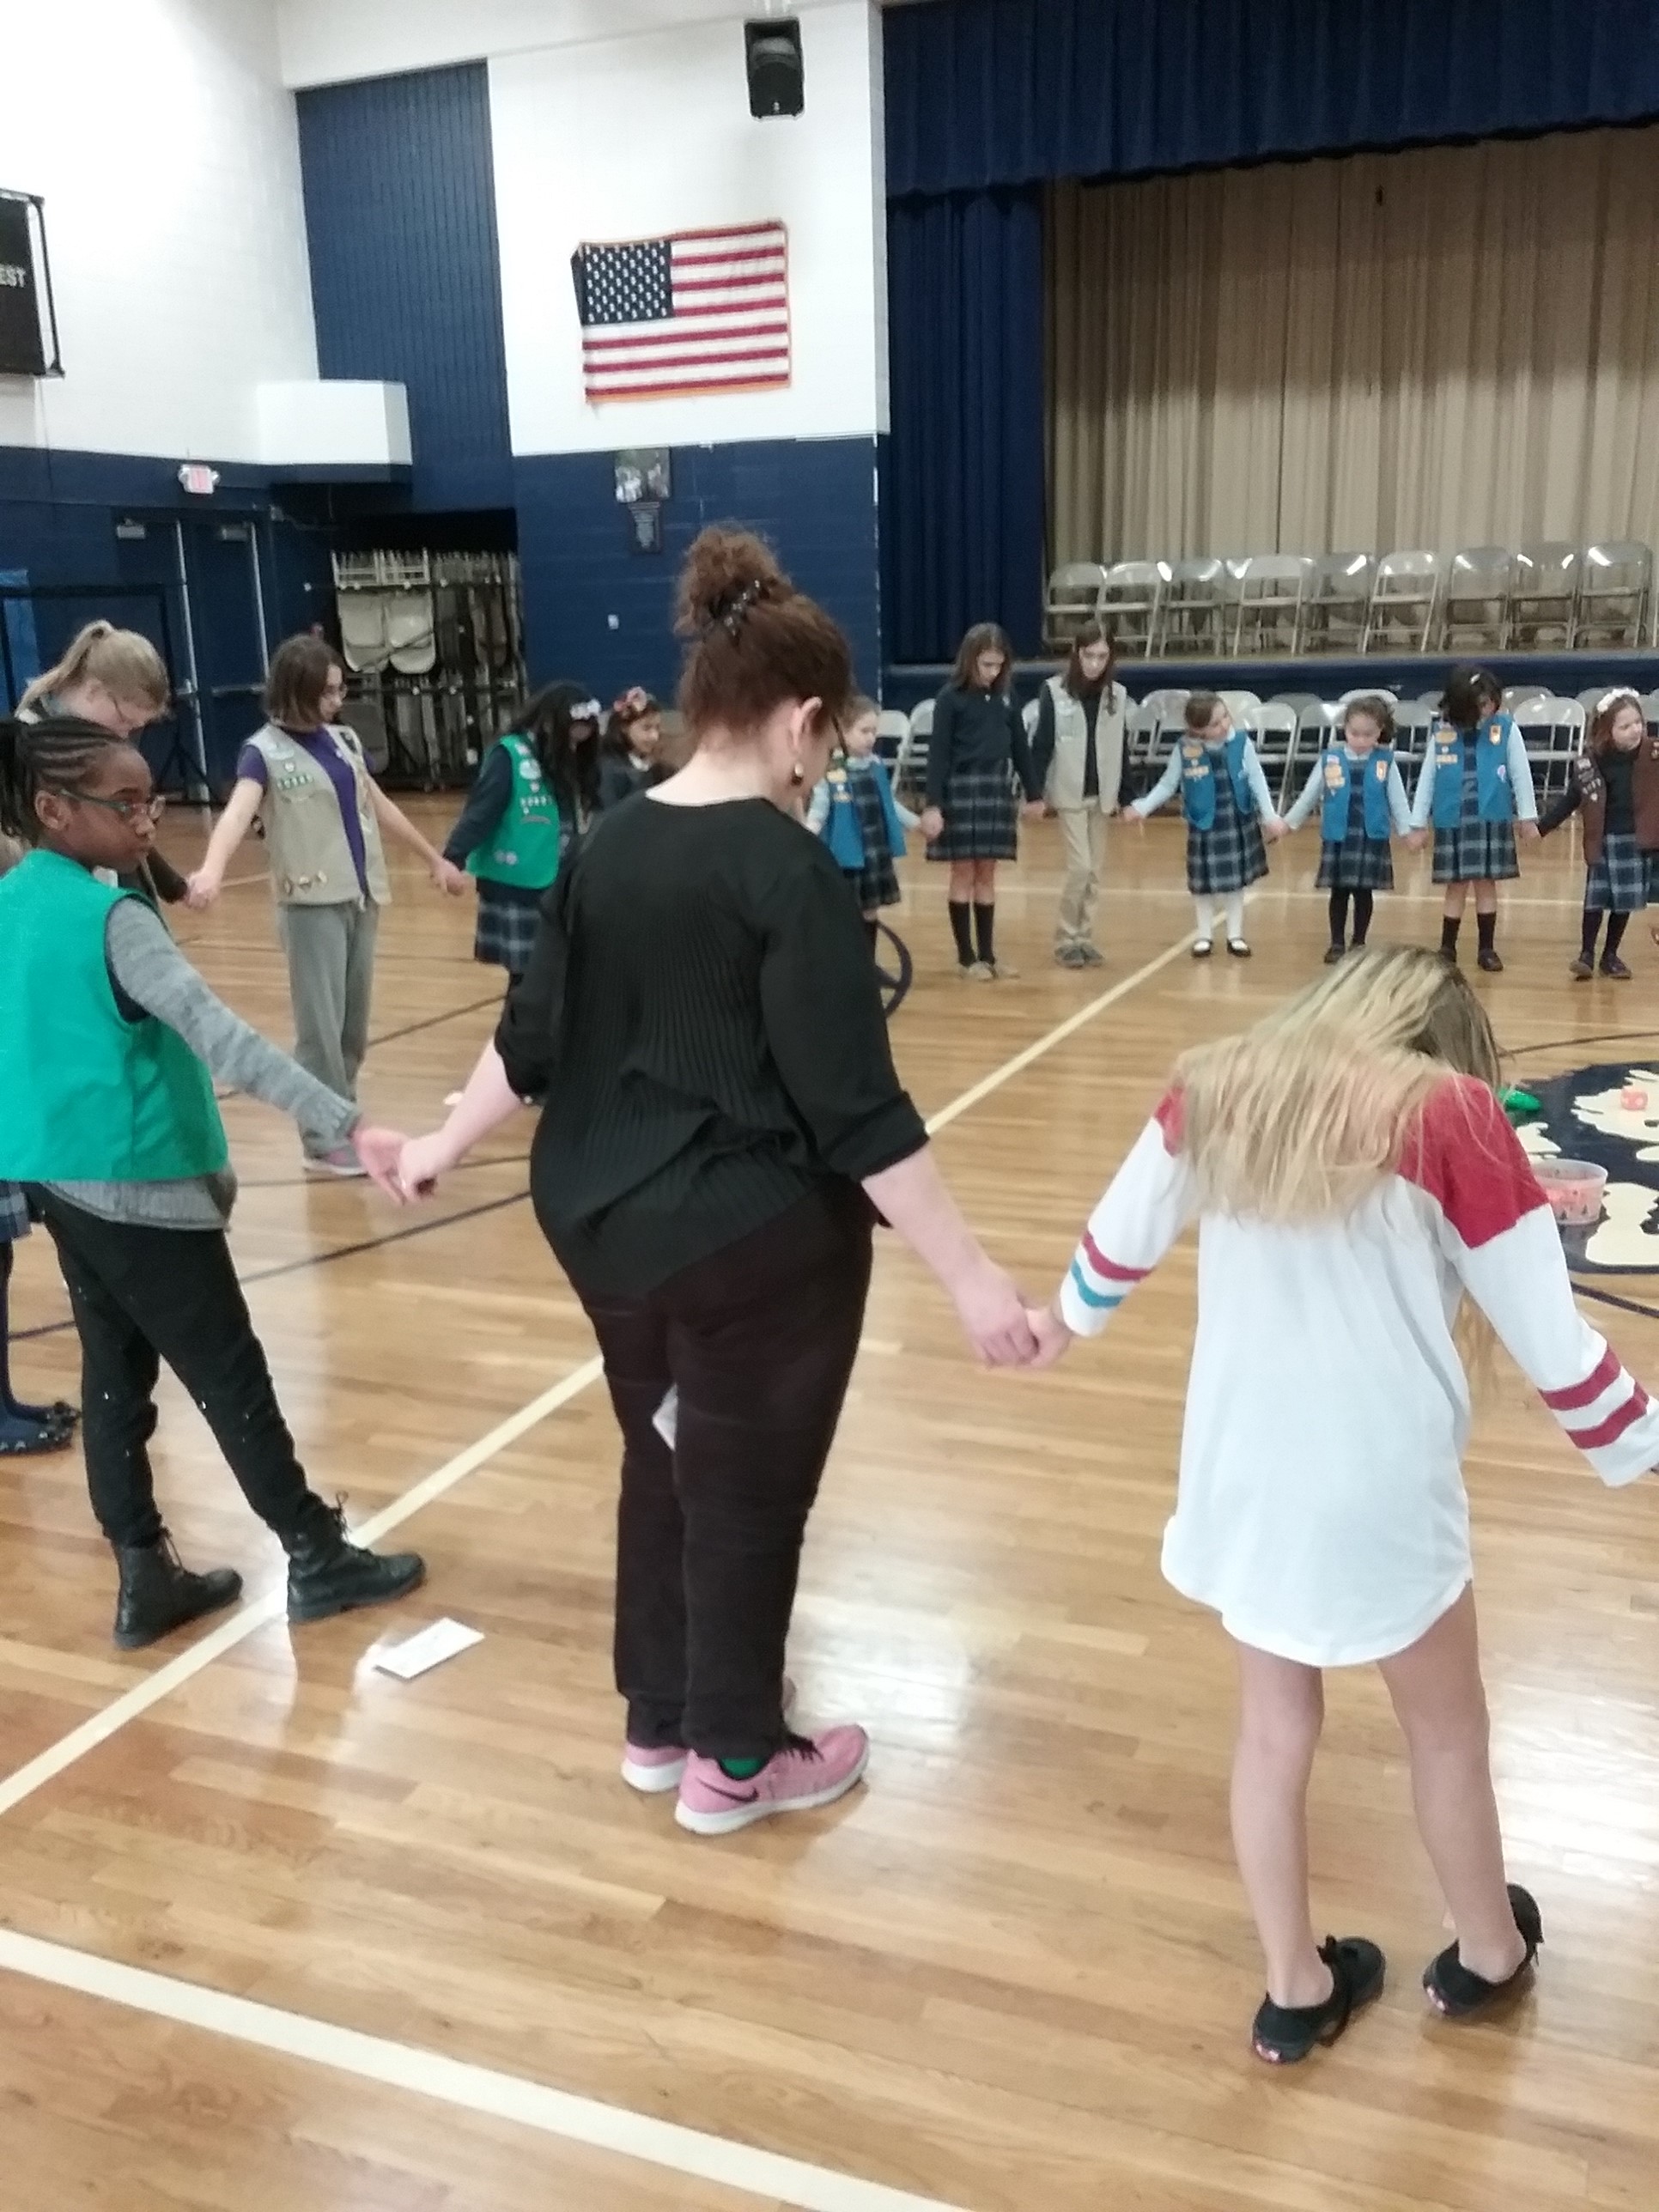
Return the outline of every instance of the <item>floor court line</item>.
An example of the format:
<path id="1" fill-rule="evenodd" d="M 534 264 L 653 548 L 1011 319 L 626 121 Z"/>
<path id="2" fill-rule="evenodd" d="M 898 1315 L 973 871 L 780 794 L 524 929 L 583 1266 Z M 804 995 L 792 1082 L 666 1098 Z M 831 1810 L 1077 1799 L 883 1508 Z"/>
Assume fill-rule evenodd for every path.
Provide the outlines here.
<path id="1" fill-rule="evenodd" d="M 959 2209 L 525 2080 L 101 1958 L 0 1928 L 0 1968 L 147 2013 L 724 2185 L 807 2212 L 957 2212 Z M 286 1592 L 279 1583 L 0 1783 L 0 1816 L 9 1812 L 283 1613 Z M 592 1386 L 604 1371 L 597 1355 L 586 1361 L 358 1528 L 354 1534 L 366 1544 L 382 1539 Z M 948 1125 L 1187 952 L 1191 938 L 1184 934 L 1159 955 L 1102 993 L 940 1109 L 927 1123 L 930 1136 Z"/>
<path id="2" fill-rule="evenodd" d="M 939 2199 L 927 2198 L 505 2074 L 0 1929 L 0 1969 L 349 2075 L 810 2212 L 958 2212 Z"/>

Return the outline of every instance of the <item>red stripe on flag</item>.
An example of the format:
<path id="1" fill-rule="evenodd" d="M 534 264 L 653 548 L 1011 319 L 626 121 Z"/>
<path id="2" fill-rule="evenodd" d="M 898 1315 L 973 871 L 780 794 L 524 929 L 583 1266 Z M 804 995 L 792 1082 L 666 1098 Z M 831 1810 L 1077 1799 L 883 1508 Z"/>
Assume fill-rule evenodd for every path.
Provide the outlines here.
<path id="1" fill-rule="evenodd" d="M 1092 1271 L 1104 1279 L 1131 1284 L 1144 1280 L 1149 1270 L 1128 1267 L 1109 1259 L 1098 1248 L 1086 1228 L 1082 1239 L 1085 1253 Z"/>
<path id="2" fill-rule="evenodd" d="M 734 248 L 728 252 L 701 254 L 673 254 L 673 264 L 676 268 L 717 265 L 760 261 L 773 261 L 781 264 L 785 258 L 784 247 L 780 245 Z"/>
<path id="3" fill-rule="evenodd" d="M 698 333 L 688 330 L 653 333 L 632 337 L 584 338 L 585 351 L 592 352 L 628 348 L 644 348 L 682 345 Z M 787 322 L 770 322 L 733 328 L 727 335 L 734 338 L 750 337 L 788 337 Z M 723 333 L 711 331 L 707 334 L 710 343 Z"/>
<path id="4" fill-rule="evenodd" d="M 672 279 L 673 294 L 745 290 L 769 288 L 782 290 L 784 281 L 781 273 L 760 276 L 744 276 L 722 279 Z"/>
<path id="5" fill-rule="evenodd" d="M 1599 1424 L 1589 1430 L 1577 1430 L 1568 1427 L 1566 1432 L 1570 1440 L 1582 1451 L 1589 1452 L 1613 1443 L 1647 1412 L 1650 1402 L 1646 1392 L 1639 1383 L 1633 1383 L 1632 1395 L 1622 1405 Z"/>
<path id="6" fill-rule="evenodd" d="M 787 362 L 787 348 L 772 347 L 748 349 L 729 349 L 719 353 L 655 356 L 639 365 L 639 373 L 655 373 L 668 368 L 715 368 L 732 362 L 764 361 Z M 629 374 L 627 363 L 610 362 L 596 365 L 594 377 L 613 378 Z"/>
<path id="7" fill-rule="evenodd" d="M 1545 1404 L 1558 1413 L 1568 1412 L 1590 1405 L 1610 1388 L 1621 1371 L 1621 1362 L 1609 1346 L 1591 1374 L 1581 1382 L 1559 1390 L 1541 1393 Z"/>

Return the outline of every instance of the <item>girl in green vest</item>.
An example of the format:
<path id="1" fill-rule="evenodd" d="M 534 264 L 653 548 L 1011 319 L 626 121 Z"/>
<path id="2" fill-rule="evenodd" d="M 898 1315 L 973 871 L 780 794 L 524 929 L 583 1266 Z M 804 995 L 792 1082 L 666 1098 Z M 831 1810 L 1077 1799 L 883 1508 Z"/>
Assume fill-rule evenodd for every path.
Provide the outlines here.
<path id="1" fill-rule="evenodd" d="M 575 683 L 556 682 L 538 691 L 483 757 L 472 792 L 444 848 L 444 859 L 475 877 L 479 895 L 474 959 L 504 968 L 513 983 L 527 966 L 542 899 L 574 839 L 587 824 L 599 802 L 600 704 Z"/>
<path id="2" fill-rule="evenodd" d="M 367 1048 L 378 921 L 392 895 L 382 839 L 389 835 L 423 860 L 436 887 L 455 896 L 465 891 L 465 879 L 380 790 L 369 775 L 355 732 L 337 722 L 345 690 L 339 655 L 319 636 L 302 635 L 287 640 L 272 657 L 266 681 L 267 724 L 241 748 L 234 787 L 188 891 L 192 908 L 206 908 L 219 896 L 228 864 L 257 817 L 264 829 L 280 935 L 287 957 L 295 1030 L 295 1057 L 307 1072 L 343 1098 L 355 1097 L 357 1076 Z M 362 1171 L 350 1146 L 323 1147 L 308 1136 L 305 1164 L 315 1171 L 349 1176 Z"/>
<path id="3" fill-rule="evenodd" d="M 182 1566 L 157 1510 L 147 1447 L 156 1425 L 155 1388 L 165 1360 L 202 1411 L 249 1502 L 289 1553 L 288 1618 L 305 1621 L 404 1595 L 424 1577 L 418 1557 L 376 1557 L 348 1541 L 343 1517 L 307 1486 L 230 1258 L 225 1228 L 235 1193 L 213 1079 L 277 1107 L 329 1147 L 354 1144 L 367 1171 L 396 1196 L 397 1134 L 366 1126 L 354 1104 L 324 1087 L 228 1010 L 198 977 L 149 902 L 124 885 L 149 857 L 158 809 L 148 767 L 134 746 L 87 720 L 0 723 L 0 830 L 32 848 L 0 884 L 0 1177 L 27 1188 L 56 1245 L 82 1351 L 85 1461 L 94 1509 L 119 1566 L 115 1642 L 131 1650 L 237 1599 L 241 1577 L 228 1567 L 198 1575 Z"/>

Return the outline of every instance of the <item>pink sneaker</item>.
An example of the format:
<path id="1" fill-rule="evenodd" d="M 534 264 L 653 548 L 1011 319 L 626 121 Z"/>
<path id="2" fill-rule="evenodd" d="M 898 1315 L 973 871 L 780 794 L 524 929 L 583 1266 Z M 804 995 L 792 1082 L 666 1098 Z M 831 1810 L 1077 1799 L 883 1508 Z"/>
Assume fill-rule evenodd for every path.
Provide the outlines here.
<path id="1" fill-rule="evenodd" d="M 740 1782 L 727 1776 L 716 1759 L 690 1755 L 675 1812 L 678 1823 L 697 1834 L 727 1834 L 775 1814 L 801 1811 L 829 1804 L 848 1793 L 864 1774 L 869 1754 L 869 1739 L 861 1727 L 845 1725 L 829 1728 L 818 1737 L 779 1751 L 753 1778 Z"/>
<path id="2" fill-rule="evenodd" d="M 682 1747 L 645 1747 L 625 1742 L 621 1776 L 630 1786 L 645 1794 L 662 1794 L 679 1787 L 686 1770 L 689 1754 Z M 782 1711 L 786 1722 L 791 1714 L 796 1698 L 796 1685 L 786 1674 L 781 1686 Z"/>

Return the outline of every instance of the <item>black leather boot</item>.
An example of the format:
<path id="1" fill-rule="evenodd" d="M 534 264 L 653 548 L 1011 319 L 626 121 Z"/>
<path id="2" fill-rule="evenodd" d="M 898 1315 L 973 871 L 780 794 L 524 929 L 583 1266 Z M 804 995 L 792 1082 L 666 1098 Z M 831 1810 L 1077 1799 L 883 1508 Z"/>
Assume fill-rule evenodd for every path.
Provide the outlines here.
<path id="1" fill-rule="evenodd" d="M 120 1580 L 113 1634 L 114 1644 L 124 1650 L 144 1648 L 183 1625 L 234 1603 L 242 1593 L 242 1577 L 233 1569 L 218 1569 L 199 1575 L 185 1568 L 166 1530 L 154 1544 L 141 1547 L 114 1547 Z"/>
<path id="2" fill-rule="evenodd" d="M 398 1599 L 419 1587 L 425 1579 L 425 1561 L 414 1553 L 378 1555 L 351 1543 L 347 1537 L 343 1506 L 325 1507 L 319 1499 L 307 1522 L 285 1543 L 289 1556 L 287 1617 L 292 1624 L 311 1621 Z"/>

